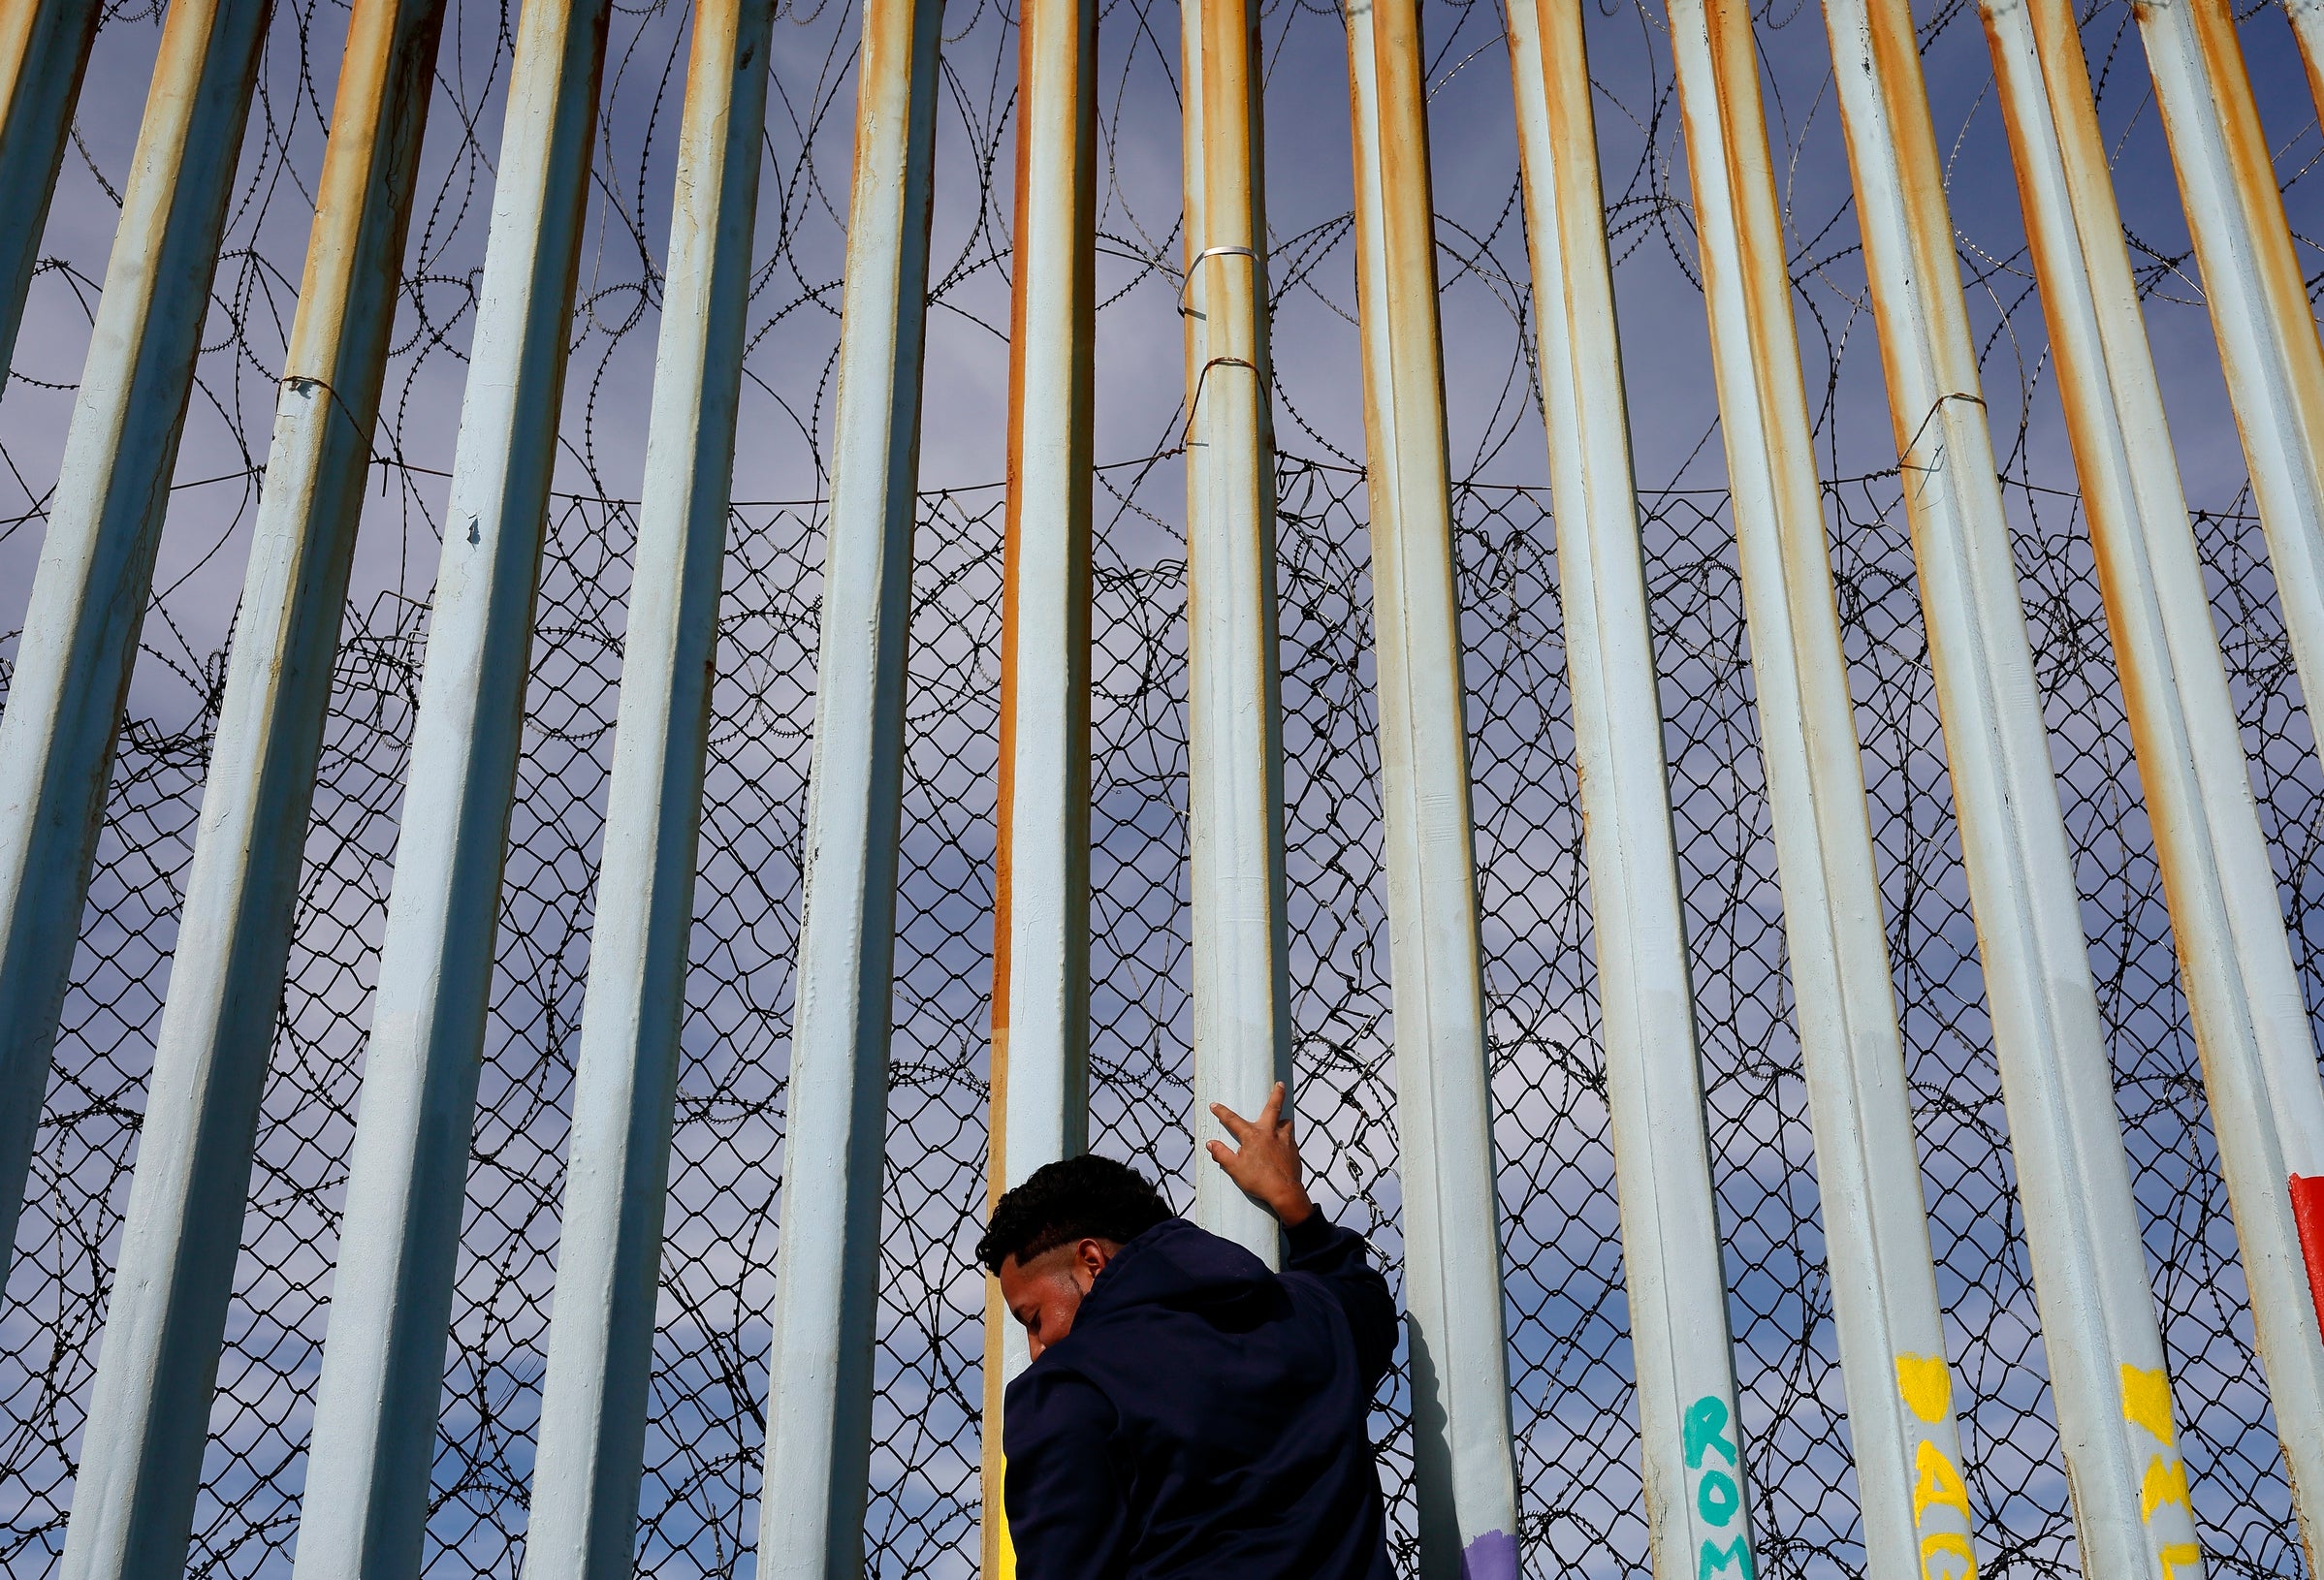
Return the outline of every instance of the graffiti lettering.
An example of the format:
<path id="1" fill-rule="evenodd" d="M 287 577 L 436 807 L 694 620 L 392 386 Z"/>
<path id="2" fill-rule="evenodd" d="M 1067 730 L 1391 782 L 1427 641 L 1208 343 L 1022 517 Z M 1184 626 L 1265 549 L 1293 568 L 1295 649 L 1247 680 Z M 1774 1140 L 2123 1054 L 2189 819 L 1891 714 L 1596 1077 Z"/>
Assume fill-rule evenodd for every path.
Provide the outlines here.
<path id="1" fill-rule="evenodd" d="M 2142 1520 L 2151 1521 L 2156 1510 L 2166 1504 L 2175 1503 L 2185 1509 L 2191 1520 L 2192 1513 L 2188 1485 L 2183 1461 L 2167 1459 L 2158 1455 L 2151 1459 L 2142 1480 Z"/>
<path id="2" fill-rule="evenodd" d="M 1724 1527 L 1733 1520 L 1741 1503 L 1740 1488 L 1735 1478 L 1714 1468 L 1706 1471 L 1699 1484 L 1697 1493 L 1698 1508 L 1704 1520 L 1712 1525 Z"/>
<path id="3" fill-rule="evenodd" d="M 1724 1401 L 1715 1396 L 1703 1396 L 1687 1408 L 1683 1420 L 1683 1440 L 1685 1464 L 1689 1469 L 1701 1467 L 1706 1449 L 1717 1447 L 1732 1467 L 1739 1463 L 1736 1449 L 1723 1433 L 1729 1419 L 1729 1409 Z"/>
<path id="4" fill-rule="evenodd" d="M 1725 1570 L 1732 1564 L 1739 1570 L 1739 1580 L 1755 1580 L 1754 1566 L 1746 1538 L 1738 1536 L 1723 1549 L 1707 1540 L 1703 1545 L 1699 1562 L 1698 1580 Z"/>
<path id="5" fill-rule="evenodd" d="M 1932 1505 L 1954 1509 L 1966 1521 L 1971 1516 L 1964 1484 L 1957 1469 L 1933 1443 L 1922 1439 L 1916 1450 L 1916 1482 L 1913 1495 L 1915 1526 L 1919 1526 L 1926 1510 Z"/>
<path id="6" fill-rule="evenodd" d="M 2158 1555 L 2163 1567 L 2163 1580 L 2174 1580 L 2179 1569 L 2185 1568 L 2200 1571 L 2201 1554 L 2198 1546 L 2190 1542 L 2163 1547 Z"/>
<path id="7" fill-rule="evenodd" d="M 1900 1353 L 1895 1356 L 1900 1395 L 1907 1407 L 1923 1422 L 1936 1423 L 1950 1412 L 1950 1372 L 1941 1356 L 1922 1356 Z"/>
<path id="8" fill-rule="evenodd" d="M 2123 1364 L 2120 1368 L 2124 1415 L 2126 1420 L 2145 1429 L 2163 1446 L 2169 1447 L 2174 1439 L 2171 1405 L 2168 1381 L 2163 1370 L 2147 1370 Z"/>
<path id="9" fill-rule="evenodd" d="M 1950 1533 L 1937 1533 L 1923 1537 L 1920 1546 L 1920 1562 L 1923 1580 L 1976 1580 L 1977 1568 L 1969 1540 L 1965 1535 Z M 1930 1565 L 1940 1560 L 1955 1560 L 1959 1566 L 1942 1574 Z"/>

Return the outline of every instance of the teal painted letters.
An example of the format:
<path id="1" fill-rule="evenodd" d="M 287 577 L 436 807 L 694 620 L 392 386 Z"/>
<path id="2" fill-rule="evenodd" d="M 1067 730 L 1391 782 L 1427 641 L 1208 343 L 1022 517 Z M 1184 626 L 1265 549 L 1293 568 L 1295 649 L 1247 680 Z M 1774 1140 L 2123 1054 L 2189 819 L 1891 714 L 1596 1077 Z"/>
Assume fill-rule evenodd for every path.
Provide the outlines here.
<path id="1" fill-rule="evenodd" d="M 1718 1396 L 1704 1396 L 1688 1407 L 1683 1418 L 1683 1443 L 1685 1464 L 1689 1469 L 1701 1467 L 1706 1448 L 1717 1447 L 1732 1467 L 1739 1463 L 1736 1449 L 1723 1433 L 1729 1418 L 1728 1406 Z"/>

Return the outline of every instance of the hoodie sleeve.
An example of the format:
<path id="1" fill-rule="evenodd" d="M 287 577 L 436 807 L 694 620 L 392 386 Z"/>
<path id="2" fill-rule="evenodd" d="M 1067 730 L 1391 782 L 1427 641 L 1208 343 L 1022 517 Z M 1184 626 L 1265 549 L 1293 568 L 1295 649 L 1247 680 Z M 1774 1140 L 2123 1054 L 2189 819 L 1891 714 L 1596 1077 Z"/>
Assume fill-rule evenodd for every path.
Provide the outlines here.
<path id="1" fill-rule="evenodd" d="M 1115 1580 L 1126 1571 L 1129 1540 L 1128 1498 L 1116 1471 L 1110 1441 L 1118 1421 L 1114 1406 L 1097 1387 L 1072 1372 L 1029 1370 L 1008 1390 L 1003 1413 L 1004 1504 L 1017 1575 L 1023 1580 Z"/>
<path id="2" fill-rule="evenodd" d="M 1369 1384 L 1375 1388 L 1389 1368 L 1397 1336 L 1397 1319 L 1393 1301 L 1384 1276 L 1371 1265 L 1363 1238 L 1352 1231 L 1333 1224 L 1318 1209 L 1296 1227 L 1286 1231 L 1288 1254 L 1285 1271 L 1316 1278 L 1338 1301 L 1351 1324 L 1358 1362 Z"/>

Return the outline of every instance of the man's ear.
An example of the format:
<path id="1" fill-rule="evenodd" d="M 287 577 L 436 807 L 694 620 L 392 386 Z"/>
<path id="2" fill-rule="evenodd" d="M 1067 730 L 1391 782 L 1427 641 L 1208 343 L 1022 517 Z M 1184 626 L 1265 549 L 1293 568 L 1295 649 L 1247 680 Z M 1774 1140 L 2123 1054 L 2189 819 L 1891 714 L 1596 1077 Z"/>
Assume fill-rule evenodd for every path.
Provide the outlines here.
<path id="1" fill-rule="evenodd" d="M 1073 1264 L 1085 1294 L 1090 1286 L 1109 1263 L 1115 1248 L 1106 1241 L 1085 1237 L 1075 1245 Z"/>

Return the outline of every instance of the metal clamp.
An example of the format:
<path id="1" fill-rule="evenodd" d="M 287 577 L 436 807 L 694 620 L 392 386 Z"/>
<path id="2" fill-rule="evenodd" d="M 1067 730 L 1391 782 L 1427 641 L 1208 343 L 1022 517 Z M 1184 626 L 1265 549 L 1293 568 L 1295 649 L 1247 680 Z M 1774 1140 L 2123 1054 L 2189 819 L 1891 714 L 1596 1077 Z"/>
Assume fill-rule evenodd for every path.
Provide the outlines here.
<path id="1" fill-rule="evenodd" d="M 1206 260 L 1215 256 L 1239 256 L 1252 259 L 1256 265 L 1258 256 L 1252 248 L 1241 246 L 1212 246 L 1199 251 L 1189 263 L 1177 300 L 1177 310 L 1180 316 L 1206 320 L 1206 315 L 1190 307 L 1187 299 L 1197 268 Z"/>

